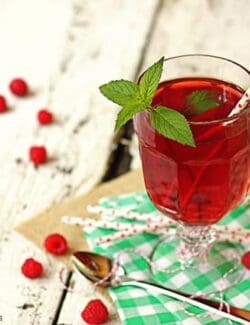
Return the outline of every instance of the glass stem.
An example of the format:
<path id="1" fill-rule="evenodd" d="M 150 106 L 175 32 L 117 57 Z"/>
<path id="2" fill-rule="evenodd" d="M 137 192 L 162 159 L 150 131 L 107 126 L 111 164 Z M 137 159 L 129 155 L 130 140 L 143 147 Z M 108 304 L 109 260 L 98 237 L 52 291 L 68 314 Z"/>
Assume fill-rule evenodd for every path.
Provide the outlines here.
<path id="1" fill-rule="evenodd" d="M 212 243 L 216 240 L 216 234 L 214 230 L 209 226 L 196 226 L 188 225 L 184 223 L 178 223 L 177 228 L 177 236 L 180 238 L 181 242 L 180 246 L 178 248 L 177 253 L 180 259 L 185 262 L 193 261 L 195 259 L 199 259 L 206 260 Z"/>

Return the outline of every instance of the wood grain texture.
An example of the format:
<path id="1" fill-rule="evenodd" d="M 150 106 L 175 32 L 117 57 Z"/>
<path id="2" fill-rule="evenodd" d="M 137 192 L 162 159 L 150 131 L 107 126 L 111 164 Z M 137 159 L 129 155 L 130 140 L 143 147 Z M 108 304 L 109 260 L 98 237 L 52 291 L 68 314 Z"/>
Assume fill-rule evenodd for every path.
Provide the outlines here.
<path id="1" fill-rule="evenodd" d="M 69 324 L 80 325 L 84 324 L 84 323 L 81 317 L 81 313 L 88 301 L 95 299 L 100 299 L 104 302 L 108 309 L 110 315 L 109 320 L 106 324 L 112 325 L 116 325 L 120 324 L 120 322 L 114 305 L 111 299 L 107 294 L 106 290 L 99 289 L 95 289 L 91 283 L 78 273 L 74 273 L 69 284 L 73 287 L 74 293 L 68 292 L 60 313 L 58 324 Z"/>
<path id="2" fill-rule="evenodd" d="M 248 0 L 191 0 L 163 0 L 161 9 L 144 62 L 144 68 L 150 65 L 162 56 L 169 57 L 179 55 L 195 53 L 205 53 L 225 57 L 237 61 L 248 68 L 250 68 L 249 43 L 250 19 L 250 8 Z M 137 148 L 138 144 L 135 135 L 132 142 L 131 153 L 133 155 L 132 168 L 137 168 L 141 165 Z"/>
<path id="3" fill-rule="evenodd" d="M 156 1 L 148 0 L 143 2 L 108 0 L 93 1 L 71 0 L 52 1 L 14 0 L 3 0 L 0 5 L 0 39 L 1 43 L 0 78 L 0 92 L 7 97 L 10 108 L 9 112 L 0 116 L 0 222 L 0 248 L 1 252 L 0 267 L 1 290 L 0 309 L 4 325 L 28 324 L 50 324 L 54 316 L 63 289 L 57 280 L 59 266 L 55 264 L 55 269 L 49 276 L 37 282 L 25 280 L 20 273 L 20 265 L 25 258 L 35 253 L 31 246 L 11 232 L 14 224 L 31 216 L 48 206 L 65 198 L 72 194 L 84 193 L 98 183 L 106 169 L 112 145 L 114 120 L 116 115 L 115 106 L 107 102 L 98 92 L 98 86 L 108 80 L 123 77 L 131 79 L 137 67 Z M 8 83 L 13 77 L 25 77 L 31 87 L 32 93 L 28 98 L 18 99 L 9 94 Z M 46 145 L 50 158 L 48 164 L 35 169 L 28 159 L 28 150 L 31 145 Z M 48 107 L 55 113 L 56 121 L 52 126 L 42 128 L 37 125 L 36 118 L 37 111 L 43 107 Z M 74 318 L 75 306 L 70 305 L 71 315 L 67 315 L 67 319 Z M 84 305 L 84 300 L 79 299 L 79 308 Z M 60 319 L 63 323 L 67 313 L 63 313 Z M 38 257 L 43 260 L 42 254 Z"/>
<path id="4" fill-rule="evenodd" d="M 178 55 L 193 53 L 204 53 L 222 56 L 233 59 L 248 67 L 250 63 L 249 52 L 249 47 L 250 11 L 248 0 L 240 0 L 236 1 L 232 0 L 225 1 L 221 0 L 168 0 L 166 1 L 162 0 L 162 9 L 148 50 L 148 54 L 145 59 L 145 65 L 150 64 L 160 56 L 164 55 L 167 57 Z"/>
<path id="5" fill-rule="evenodd" d="M 59 271 L 64 266 L 59 263 L 55 263 L 51 257 L 45 255 L 43 252 L 32 245 L 25 239 L 16 233 L 13 233 L 8 244 L 9 249 L 5 249 L 1 254 L 0 263 L 1 267 L 0 286 L 1 290 L 0 299 L 0 313 L 3 319 L 2 324 L 10 325 L 37 324 L 42 325 L 51 323 L 60 298 L 63 290 L 62 285 L 59 281 Z M 24 277 L 20 271 L 20 266 L 27 257 L 31 256 L 43 263 L 45 270 L 42 279 L 31 280 Z"/>

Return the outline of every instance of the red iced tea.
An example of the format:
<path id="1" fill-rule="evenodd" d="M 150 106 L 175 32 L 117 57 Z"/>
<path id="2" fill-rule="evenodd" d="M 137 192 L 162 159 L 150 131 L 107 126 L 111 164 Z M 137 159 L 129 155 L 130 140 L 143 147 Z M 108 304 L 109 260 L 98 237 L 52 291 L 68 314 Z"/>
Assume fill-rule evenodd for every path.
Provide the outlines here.
<path id="1" fill-rule="evenodd" d="M 141 157 L 146 188 L 149 195 L 153 202 L 160 211 L 188 224 L 214 224 L 242 200 L 247 192 L 250 184 L 250 112 L 248 108 L 233 118 L 228 118 L 229 113 L 245 91 L 235 85 L 220 80 L 209 78 L 184 78 L 164 82 L 160 84 L 153 100 L 154 105 L 163 105 L 182 112 L 188 119 L 196 141 L 196 148 L 182 145 L 159 134 L 151 125 L 148 111 L 137 114 L 134 120 L 135 127 L 139 140 Z M 187 104 L 187 96 L 197 90 L 207 90 L 212 92 L 220 104 L 214 108 L 199 114 L 194 114 Z"/>

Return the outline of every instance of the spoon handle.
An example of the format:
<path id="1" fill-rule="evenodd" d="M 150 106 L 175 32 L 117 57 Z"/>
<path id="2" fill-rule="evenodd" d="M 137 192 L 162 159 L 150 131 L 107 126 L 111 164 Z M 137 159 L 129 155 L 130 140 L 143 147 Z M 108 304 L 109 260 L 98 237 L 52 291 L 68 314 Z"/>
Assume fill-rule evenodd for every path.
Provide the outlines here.
<path id="1" fill-rule="evenodd" d="M 187 295 L 170 290 L 158 284 L 152 284 L 142 281 L 135 281 L 132 280 L 121 283 L 122 286 L 127 285 L 140 287 L 145 289 L 148 291 L 152 291 L 157 293 L 166 295 L 170 297 L 187 303 L 207 311 L 211 313 L 216 314 L 221 317 L 223 317 L 239 323 L 245 325 L 249 325 L 249 321 L 247 321 L 235 315 L 231 314 L 231 310 L 230 309 L 230 313 L 218 309 L 219 303 L 214 302 L 210 302 L 209 300 L 202 299 L 196 300 L 188 297 Z M 244 315 L 247 316 L 243 318 L 250 320 L 249 315 Z M 237 310 L 239 309 L 235 308 L 233 309 Z M 208 306 L 208 303 L 212 303 L 210 304 Z"/>

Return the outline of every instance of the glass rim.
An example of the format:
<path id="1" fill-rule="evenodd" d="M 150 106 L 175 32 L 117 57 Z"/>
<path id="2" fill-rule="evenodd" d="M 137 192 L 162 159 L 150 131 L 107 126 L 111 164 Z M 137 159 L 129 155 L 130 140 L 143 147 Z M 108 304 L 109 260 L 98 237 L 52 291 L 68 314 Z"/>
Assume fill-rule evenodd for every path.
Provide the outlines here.
<path id="1" fill-rule="evenodd" d="M 208 54 L 204 54 L 195 53 L 191 54 L 186 54 L 174 56 L 166 58 L 164 56 L 164 63 L 168 61 L 177 59 L 181 58 L 196 57 L 205 57 L 214 59 L 218 59 L 224 61 L 226 61 L 236 66 L 237 66 L 248 74 L 250 79 L 250 71 L 245 67 L 239 63 L 233 60 L 219 56 Z M 209 121 L 191 121 L 187 120 L 190 125 L 204 125 L 220 123 L 230 122 L 235 120 L 239 118 L 244 114 L 250 109 L 250 105 L 248 104 L 243 110 L 238 113 L 235 114 L 230 117 L 226 117 L 221 119 L 216 119 Z M 140 75 L 139 80 L 144 73 L 144 72 Z M 175 79 L 170 79 L 173 80 Z M 242 95 L 244 94 L 243 92 Z"/>
<path id="2" fill-rule="evenodd" d="M 165 58 L 164 56 L 164 61 L 169 61 L 175 59 L 189 57 L 195 57 L 193 56 L 200 57 L 205 57 L 217 59 L 229 62 L 230 63 L 232 63 L 237 66 L 243 70 L 249 75 L 250 75 L 250 71 L 244 66 L 236 61 L 235 61 L 231 59 L 220 56 L 209 54 L 192 53 L 190 54 L 186 54 L 174 56 L 169 57 Z"/>

